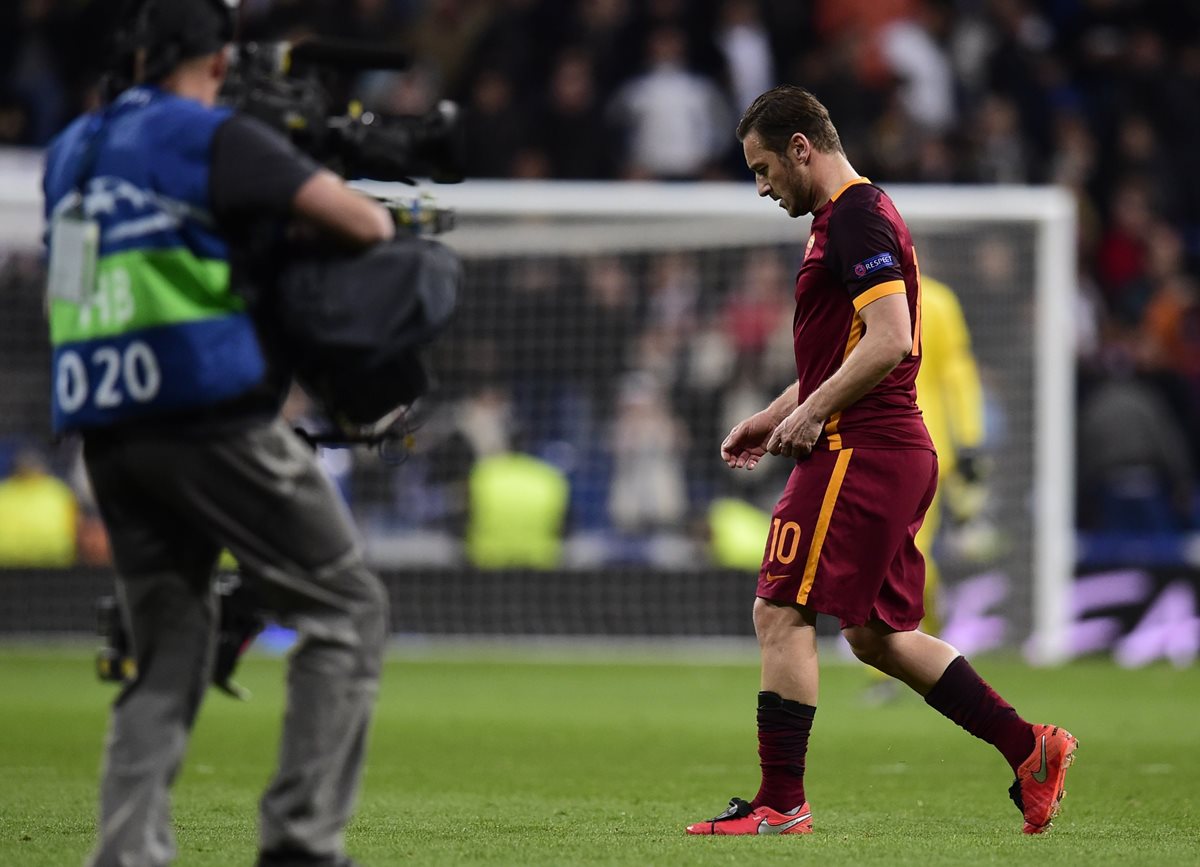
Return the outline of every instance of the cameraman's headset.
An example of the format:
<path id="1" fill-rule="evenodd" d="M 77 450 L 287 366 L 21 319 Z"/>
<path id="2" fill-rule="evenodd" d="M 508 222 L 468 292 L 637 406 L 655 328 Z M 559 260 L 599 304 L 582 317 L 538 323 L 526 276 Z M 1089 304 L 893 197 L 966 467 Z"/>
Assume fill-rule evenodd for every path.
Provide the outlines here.
<path id="1" fill-rule="evenodd" d="M 215 51 L 235 40 L 237 0 L 131 0 L 124 18 L 127 23 L 121 27 L 116 38 L 116 54 L 131 66 L 124 71 L 132 83 L 154 82 L 164 77 L 181 61 Z"/>

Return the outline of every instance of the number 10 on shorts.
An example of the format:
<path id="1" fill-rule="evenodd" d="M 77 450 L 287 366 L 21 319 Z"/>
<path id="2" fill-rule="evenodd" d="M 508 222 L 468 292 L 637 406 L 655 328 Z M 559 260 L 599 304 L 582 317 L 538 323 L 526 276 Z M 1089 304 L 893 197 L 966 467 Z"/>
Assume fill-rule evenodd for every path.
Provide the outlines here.
<path id="1" fill-rule="evenodd" d="M 798 551 L 801 534 L 801 528 L 795 521 L 782 522 L 782 518 L 776 517 L 773 520 L 767 558 L 768 562 L 774 562 L 784 565 L 792 563 Z"/>

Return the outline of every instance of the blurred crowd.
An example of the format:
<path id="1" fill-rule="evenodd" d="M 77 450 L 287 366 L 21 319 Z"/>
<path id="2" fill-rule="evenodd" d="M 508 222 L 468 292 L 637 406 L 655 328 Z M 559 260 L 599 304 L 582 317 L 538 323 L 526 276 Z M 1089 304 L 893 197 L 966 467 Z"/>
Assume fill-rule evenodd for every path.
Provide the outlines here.
<path id="1" fill-rule="evenodd" d="M 1179 0 L 241 0 L 242 35 L 245 40 L 299 39 L 316 34 L 404 48 L 412 66 L 402 71 L 367 71 L 341 83 L 341 94 L 385 114 L 419 114 L 448 97 L 467 107 L 468 172 L 473 177 L 558 179 L 746 179 L 747 175 L 732 131 L 742 108 L 776 82 L 800 83 L 813 90 L 826 104 L 857 170 L 881 183 L 1057 184 L 1071 190 L 1079 201 L 1080 249 L 1076 339 L 1080 382 L 1078 406 L 1080 526 L 1097 531 L 1177 532 L 1197 527 L 1195 482 L 1200 467 L 1200 3 Z M 741 405 L 730 382 L 764 379 L 759 365 L 786 315 L 789 264 L 764 259 L 713 294 L 716 313 L 697 319 L 684 291 L 694 264 L 670 257 L 635 267 L 600 258 L 570 277 L 589 289 L 579 302 L 588 322 L 603 324 L 568 343 L 495 337 L 480 358 L 504 358 L 516 392 L 484 388 L 463 396 L 466 437 L 497 428 L 481 423 L 511 412 L 523 417 L 522 433 L 540 442 L 572 442 L 593 416 L 613 419 L 609 455 L 626 459 L 596 476 L 625 480 L 621 493 L 603 497 L 606 522 L 638 521 L 637 514 L 656 508 L 651 522 L 677 523 L 697 497 L 688 451 L 664 450 L 631 464 L 629 456 L 647 442 L 646 433 L 707 442 Z M 0 144 L 42 146 L 76 112 L 96 102 L 96 70 L 104 56 L 109 0 L 17 0 L 0 7 Z M 593 353 L 587 412 L 536 376 L 520 385 L 523 364 L 544 364 L 546 352 Z M 510 302 L 547 320 L 539 289 L 557 276 L 533 262 L 509 284 L 521 287 Z M 708 421 L 700 431 L 693 423 L 706 378 L 732 340 L 735 359 L 760 359 L 725 367 L 721 407 L 700 407 Z M 664 370 L 686 354 L 691 378 Z M 577 429 L 532 432 L 546 418 Z M 600 360 L 639 358 L 609 371 Z M 575 487 L 588 488 L 578 455 Z M 434 457 L 420 471 L 439 473 Z M 473 452 L 488 454 L 489 445 L 473 443 Z"/>

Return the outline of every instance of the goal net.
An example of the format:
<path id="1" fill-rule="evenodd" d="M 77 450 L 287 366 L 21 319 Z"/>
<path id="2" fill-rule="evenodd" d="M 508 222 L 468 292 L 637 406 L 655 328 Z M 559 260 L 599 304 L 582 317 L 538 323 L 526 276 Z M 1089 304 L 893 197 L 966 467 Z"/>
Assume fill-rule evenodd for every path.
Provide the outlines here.
<path id="1" fill-rule="evenodd" d="M 678 618 L 705 602 L 703 573 L 723 564 L 758 562 L 766 535 L 754 536 L 749 515 L 758 514 L 761 529 L 791 466 L 787 460 L 767 460 L 754 473 L 730 472 L 718 458 L 718 444 L 734 422 L 763 406 L 795 377 L 791 334 L 793 281 L 808 235 L 808 220 L 788 220 L 773 203 L 755 197 L 752 184 L 590 184 L 478 182 L 436 190 L 439 201 L 457 210 L 459 227 L 445 238 L 467 260 L 467 295 L 459 324 L 436 355 L 446 398 L 478 411 L 478 401 L 506 408 L 510 446 L 563 466 L 572 485 L 565 564 L 614 568 L 637 562 L 695 574 L 695 597 L 678 599 Z M 948 637 L 967 649 L 1019 647 L 1043 662 L 1064 658 L 1073 556 L 1073 387 L 1074 207 L 1068 195 L 1059 190 L 1004 187 L 904 187 L 889 189 L 912 230 L 924 274 L 952 286 L 962 302 L 983 387 L 987 495 L 979 515 L 961 527 L 946 519 L 935 549 L 943 577 L 943 619 Z M 744 547 L 728 536 L 748 535 Z"/>
<path id="2" fill-rule="evenodd" d="M 790 220 L 746 184 L 584 184 L 475 182 L 431 189 L 439 206 L 456 210 L 458 227 L 442 238 L 464 257 L 467 279 L 456 322 L 431 352 L 437 390 L 415 414 L 411 448 L 397 461 L 358 451 L 326 450 L 322 458 L 348 498 L 372 558 L 392 589 L 395 627 L 410 633 L 565 635 L 748 635 L 754 568 L 765 544 L 769 512 L 790 468 L 788 460 L 767 459 L 752 473 L 730 472 L 718 458 L 719 442 L 734 422 L 763 406 L 794 378 L 791 337 L 792 285 L 808 234 L 807 220 Z M 1065 194 L 1043 188 L 888 188 L 914 233 L 923 273 L 954 287 L 970 327 L 985 395 L 986 501 L 968 526 L 949 526 L 937 546 L 944 587 L 943 621 L 949 637 L 970 649 L 1022 646 L 1043 662 L 1063 658 L 1073 557 L 1073 207 Z M 5 323 L 0 352 L 0 444 L 47 437 L 48 358 L 41 313 L 40 202 L 27 174 L 0 167 L 0 265 Z M 376 192 L 407 196 L 403 188 L 363 185 Z"/>

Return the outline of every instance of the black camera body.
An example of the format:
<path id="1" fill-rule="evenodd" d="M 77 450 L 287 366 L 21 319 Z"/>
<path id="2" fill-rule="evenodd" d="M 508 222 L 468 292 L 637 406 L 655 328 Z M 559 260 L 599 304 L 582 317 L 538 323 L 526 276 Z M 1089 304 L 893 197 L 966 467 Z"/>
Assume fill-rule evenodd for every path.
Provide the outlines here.
<path id="1" fill-rule="evenodd" d="M 373 180 L 409 182 L 413 175 L 427 175 L 437 183 L 456 183 L 463 180 L 464 144 L 457 105 L 445 99 L 425 115 L 385 116 L 351 105 L 345 113 L 337 113 L 322 78 L 331 70 L 404 69 L 409 60 L 400 53 L 327 41 L 315 40 L 294 45 L 287 43 L 239 43 L 221 98 L 222 102 L 288 135 L 296 146 L 347 179 L 365 178 Z"/>

